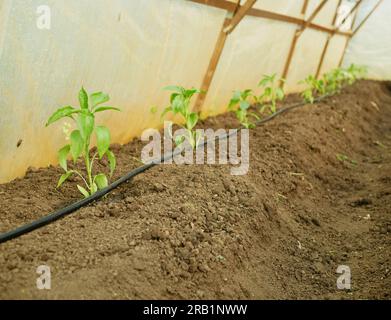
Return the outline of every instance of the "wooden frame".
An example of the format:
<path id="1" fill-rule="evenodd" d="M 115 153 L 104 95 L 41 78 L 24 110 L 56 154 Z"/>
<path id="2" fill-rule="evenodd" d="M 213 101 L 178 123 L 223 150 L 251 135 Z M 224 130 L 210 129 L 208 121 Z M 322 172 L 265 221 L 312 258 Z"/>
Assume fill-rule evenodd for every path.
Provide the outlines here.
<path id="1" fill-rule="evenodd" d="M 283 72 L 281 77 L 282 79 L 279 84 L 281 88 L 282 87 L 283 87 L 289 71 L 290 65 L 292 61 L 295 49 L 298 41 L 300 37 L 306 29 L 312 22 L 327 2 L 327 0 L 323 0 L 315 9 L 307 20 L 306 19 L 302 26 L 297 29 L 293 38 L 288 55 L 287 59 L 284 66 Z M 303 6 L 302 8 L 302 12 L 301 12 L 303 16 L 305 15 L 308 5 L 308 0 L 304 0 Z"/>
<path id="2" fill-rule="evenodd" d="M 308 28 L 328 33 L 329 35 L 322 52 L 315 76 L 318 77 L 320 73 L 331 39 L 335 35 L 340 35 L 348 37 L 339 65 L 341 65 L 350 39 L 354 36 L 377 8 L 383 0 L 379 1 L 367 16 L 354 31 L 343 32 L 339 29 L 350 15 L 357 10 L 362 0 L 358 0 L 343 21 L 337 26 L 335 26 L 338 15 L 338 8 L 340 7 L 342 0 L 339 1 L 333 20 L 331 28 L 314 23 L 313 21 L 324 6 L 328 0 L 322 0 L 306 21 L 305 14 L 310 0 L 303 0 L 302 14 L 301 18 L 255 8 L 253 6 L 257 0 L 247 0 L 243 6 L 240 5 L 241 0 L 236 3 L 225 0 L 187 0 L 192 2 L 217 8 L 227 10 L 227 14 L 221 29 L 210 61 L 201 86 L 202 93 L 198 95 L 197 99 L 194 106 L 194 111 L 200 111 L 204 102 L 212 81 L 228 35 L 233 32 L 242 19 L 246 16 L 250 16 L 284 22 L 294 24 L 298 26 L 291 44 L 287 59 L 283 68 L 282 78 L 286 79 L 298 40 L 304 31 Z M 284 81 L 280 81 L 280 86 L 283 86 Z M 353 21 L 352 27 L 355 25 Z"/>
<path id="3" fill-rule="evenodd" d="M 242 19 L 245 13 L 240 5 L 241 0 L 238 0 L 234 12 L 228 11 L 222 27 L 217 40 L 213 53 L 206 72 L 203 79 L 201 87 L 201 93 L 197 97 L 193 110 L 197 112 L 200 111 L 204 102 L 214 75 L 226 41 L 228 35 L 237 25 L 241 19 L 234 19 L 236 15 L 240 12 Z M 252 6 L 256 1 L 252 0 Z M 251 3 L 247 0 L 246 4 Z M 227 27 L 229 29 L 226 31 Z"/>
<path id="4" fill-rule="evenodd" d="M 317 70 L 315 74 L 315 79 L 319 78 L 320 72 L 323 65 L 323 62 L 331 40 L 334 34 L 330 34 L 327 38 L 326 42 L 323 49 L 320 60 L 318 64 Z M 336 10 L 333 18 L 332 25 L 333 26 L 335 26 L 337 18 L 338 18 L 338 11 L 342 3 L 342 0 L 339 0 L 337 4 Z M 336 27 L 335 30 L 336 30 L 340 29 Z"/>
<path id="5" fill-rule="evenodd" d="M 290 23 L 302 26 L 306 22 L 304 18 L 300 18 L 278 13 L 256 8 L 250 8 L 245 15 L 261 18 L 274 20 L 284 22 Z M 187 0 L 189 1 L 213 7 L 222 9 L 233 12 L 235 9 L 235 3 L 225 0 Z M 312 29 L 329 33 L 333 33 L 334 29 L 311 22 L 307 27 Z M 350 36 L 352 34 L 349 32 L 338 31 L 335 33 L 346 36 Z"/>
<path id="6" fill-rule="evenodd" d="M 354 12 L 356 12 L 353 19 L 352 23 L 351 28 L 353 28 L 357 14 L 358 9 L 360 5 L 362 2 L 362 0 L 357 0 L 357 1 L 354 6 L 350 9 L 348 13 L 340 23 L 336 26 L 335 26 L 338 15 L 338 10 L 342 2 L 342 0 L 340 0 L 338 4 L 332 25 L 336 27 L 334 28 L 335 32 L 329 35 L 329 37 L 328 37 L 325 45 L 320 59 L 315 77 L 318 78 L 320 74 L 320 73 L 324 60 L 328 47 L 332 38 L 336 33 L 339 29 Z M 344 51 L 347 48 L 345 47 Z"/>

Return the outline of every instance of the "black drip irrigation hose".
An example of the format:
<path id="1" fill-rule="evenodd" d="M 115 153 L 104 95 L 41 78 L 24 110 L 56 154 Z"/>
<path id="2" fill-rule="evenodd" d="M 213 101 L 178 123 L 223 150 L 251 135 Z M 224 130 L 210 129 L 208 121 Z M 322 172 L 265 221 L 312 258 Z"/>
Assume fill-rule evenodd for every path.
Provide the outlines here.
<path id="1" fill-rule="evenodd" d="M 91 196 L 67 206 L 34 221 L 7 232 L 0 234 L 0 243 L 3 243 L 42 227 L 68 215 L 89 204 L 101 198 L 122 184 L 130 180 L 136 176 L 150 169 L 155 166 L 173 158 L 185 150 L 178 149 L 174 152 L 170 152 L 159 159 L 154 160 L 135 169 L 117 180 L 105 188 L 100 190 Z M 258 126 L 270 121 L 279 115 L 296 108 L 306 105 L 304 101 L 281 109 L 269 116 L 254 123 Z M 237 133 L 241 129 L 238 129 L 230 133 L 216 137 L 215 140 L 222 139 L 226 139 Z M 318 102 L 327 97 L 329 95 L 325 95 L 314 100 L 314 102 Z M 209 141 L 207 140 L 199 144 L 198 146 L 206 145 Z"/>

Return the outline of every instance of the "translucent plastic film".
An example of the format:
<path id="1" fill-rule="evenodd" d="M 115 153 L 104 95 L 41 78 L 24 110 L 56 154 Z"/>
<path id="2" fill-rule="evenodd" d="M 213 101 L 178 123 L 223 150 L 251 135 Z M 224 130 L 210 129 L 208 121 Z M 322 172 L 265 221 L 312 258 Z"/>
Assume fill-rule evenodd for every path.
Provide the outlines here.
<path id="1" fill-rule="evenodd" d="M 137 136 L 146 128 L 161 126 L 160 112 L 167 106 L 169 93 L 161 89 L 169 84 L 200 88 L 227 12 L 223 9 L 186 0 L 70 0 L 64 1 L 46 0 L 44 6 L 40 0 L 0 0 L 0 132 L 1 168 L 0 183 L 22 175 L 29 166 L 40 167 L 56 163 L 57 149 L 66 142 L 62 129 L 64 122 L 45 128 L 45 123 L 51 113 L 61 106 L 78 104 L 77 94 L 82 85 L 90 92 L 103 91 L 111 95 L 110 105 L 121 107 L 122 113 L 102 113 L 97 118 L 97 123 L 103 123 L 111 129 L 113 142 L 124 143 Z M 299 26 L 293 23 L 246 15 L 234 31 L 228 36 L 204 105 L 204 114 L 215 114 L 225 110 L 234 89 L 255 88 L 262 75 L 276 73 L 281 76 L 295 32 Z M 377 78 L 389 78 L 391 73 L 389 25 L 387 18 L 391 13 L 389 0 L 384 3 L 350 44 L 345 62 L 370 65 L 370 75 Z M 308 28 L 300 38 L 293 55 L 287 78 L 286 89 L 290 93 L 299 90 L 298 81 L 315 73 L 328 33 Z M 260 0 L 255 3 L 254 8 L 301 18 L 302 0 Z M 346 36 L 333 36 L 321 70 L 326 71 L 338 65 L 346 43 Z M 313 22 L 330 28 L 338 0 L 329 0 Z M 38 28 L 39 17 L 47 9 L 50 13 L 50 29 Z M 305 18 L 309 17 L 321 1 L 310 0 Z M 381 33 L 381 37 L 371 37 L 372 33 Z M 344 0 L 349 6 L 353 1 Z"/>

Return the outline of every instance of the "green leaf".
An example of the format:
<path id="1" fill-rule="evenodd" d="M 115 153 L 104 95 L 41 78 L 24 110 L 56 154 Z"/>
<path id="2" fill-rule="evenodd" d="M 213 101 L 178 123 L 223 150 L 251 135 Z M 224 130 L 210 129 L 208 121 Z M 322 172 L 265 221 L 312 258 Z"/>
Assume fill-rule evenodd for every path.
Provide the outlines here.
<path id="1" fill-rule="evenodd" d="M 270 82 L 269 78 L 266 77 L 262 79 L 258 84 L 258 86 L 265 86 Z"/>
<path id="2" fill-rule="evenodd" d="M 110 100 L 110 98 L 108 94 L 101 92 L 97 92 L 90 95 L 90 97 L 91 107 L 93 108 L 100 104 L 104 103 Z"/>
<path id="3" fill-rule="evenodd" d="M 79 130 L 75 130 L 71 133 L 70 138 L 71 142 L 71 146 L 70 150 L 73 158 L 73 161 L 76 162 L 83 150 L 84 145 L 84 141 Z"/>
<path id="4" fill-rule="evenodd" d="M 103 126 L 97 126 L 95 130 L 97 139 L 97 146 L 98 152 L 100 159 L 102 158 L 109 148 L 110 144 L 110 132 L 108 128 Z"/>
<path id="5" fill-rule="evenodd" d="M 184 107 L 184 99 L 182 95 L 177 95 L 173 100 L 171 105 L 173 113 L 175 114 L 179 112 L 183 111 Z"/>
<path id="6" fill-rule="evenodd" d="M 192 130 L 195 126 L 197 123 L 199 118 L 197 113 L 191 113 L 188 118 L 186 123 L 187 129 Z"/>
<path id="7" fill-rule="evenodd" d="M 72 114 L 80 112 L 80 110 L 78 110 L 71 106 L 67 106 L 59 109 L 52 114 L 48 120 L 46 124 L 46 127 L 62 118 L 67 117 L 71 117 L 72 115 Z"/>
<path id="8" fill-rule="evenodd" d="M 240 99 L 234 97 L 234 98 L 231 99 L 229 104 L 228 109 L 232 110 L 235 106 L 239 103 Z"/>
<path id="9" fill-rule="evenodd" d="M 76 120 L 83 140 L 87 141 L 87 139 L 91 136 L 94 126 L 94 115 L 89 112 L 83 112 L 78 115 L 77 120 Z"/>
<path id="10" fill-rule="evenodd" d="M 103 189 L 107 187 L 108 185 L 108 180 L 106 176 L 102 173 L 100 174 L 98 174 L 95 178 L 95 182 L 98 188 L 99 189 Z"/>
<path id="11" fill-rule="evenodd" d="M 177 86 L 167 86 L 163 88 L 163 90 L 172 91 L 182 94 L 185 91 L 183 87 Z"/>
<path id="12" fill-rule="evenodd" d="M 259 115 L 253 112 L 249 113 L 248 115 L 253 117 L 257 120 L 261 120 L 260 119 Z"/>
<path id="13" fill-rule="evenodd" d="M 60 166 L 66 171 L 67 171 L 67 158 L 70 151 L 70 145 L 66 145 L 58 151 L 58 157 Z"/>
<path id="14" fill-rule="evenodd" d="M 179 135 L 175 137 L 175 142 L 176 146 L 180 146 L 185 140 L 185 136 L 183 135 Z"/>
<path id="15" fill-rule="evenodd" d="M 98 188 L 95 182 L 92 184 L 91 191 L 91 195 L 95 194 L 98 190 Z"/>
<path id="16" fill-rule="evenodd" d="M 247 89 L 243 91 L 242 95 L 242 99 L 244 100 L 248 99 L 246 98 L 252 94 L 252 89 Z"/>
<path id="17" fill-rule="evenodd" d="M 88 198 L 90 195 L 88 191 L 86 189 L 79 185 L 77 185 L 78 190 L 83 194 L 85 198 Z"/>
<path id="18" fill-rule="evenodd" d="M 171 111 L 171 106 L 166 108 L 165 108 L 162 113 L 161 115 L 161 119 L 163 119 L 166 114 Z"/>
<path id="19" fill-rule="evenodd" d="M 116 159 L 114 154 L 111 150 L 107 150 L 106 154 L 109 162 L 110 172 L 110 177 L 112 176 L 116 167 Z"/>
<path id="20" fill-rule="evenodd" d="M 96 107 L 98 108 L 94 109 L 94 113 L 103 112 L 103 111 L 112 110 L 121 112 L 121 109 L 114 107 L 107 106 L 104 106 L 100 107 Z"/>
<path id="21" fill-rule="evenodd" d="M 276 95 L 278 100 L 283 100 L 285 95 L 283 89 L 279 88 L 278 88 L 276 90 Z"/>
<path id="22" fill-rule="evenodd" d="M 197 89 L 192 88 L 192 89 L 185 90 L 184 92 L 184 96 L 188 98 L 191 98 L 194 94 L 199 93 L 201 92 Z"/>
<path id="23" fill-rule="evenodd" d="M 240 104 L 240 109 L 242 110 L 246 110 L 250 107 L 250 103 L 246 101 L 241 101 Z"/>
<path id="24" fill-rule="evenodd" d="M 89 110 L 88 109 L 88 96 L 84 88 L 85 87 L 82 87 L 79 93 L 79 101 L 81 109 Z"/>
<path id="25" fill-rule="evenodd" d="M 60 178 L 58 182 L 57 188 L 61 187 L 61 186 L 73 173 L 73 171 L 69 171 L 69 172 L 64 173 Z"/>
<path id="26" fill-rule="evenodd" d="M 172 103 L 177 96 L 181 94 L 178 93 L 172 93 L 170 97 L 170 103 Z"/>
<path id="27" fill-rule="evenodd" d="M 272 88 L 271 87 L 267 87 L 266 89 L 265 87 L 264 94 L 266 97 L 270 97 L 270 96 L 272 92 Z"/>

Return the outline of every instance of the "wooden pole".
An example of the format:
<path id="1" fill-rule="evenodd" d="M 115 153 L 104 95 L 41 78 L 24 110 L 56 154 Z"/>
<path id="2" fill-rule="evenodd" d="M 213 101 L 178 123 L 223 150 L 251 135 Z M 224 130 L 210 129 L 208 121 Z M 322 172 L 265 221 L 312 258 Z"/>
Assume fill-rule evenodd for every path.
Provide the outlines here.
<path id="1" fill-rule="evenodd" d="M 283 87 L 288 74 L 290 65 L 292 60 L 297 43 L 298 39 L 315 18 L 320 11 L 327 2 L 327 0 L 323 0 L 317 7 L 306 21 L 296 30 L 294 37 L 291 44 L 287 59 L 285 64 L 284 67 L 280 83 L 279 82 L 280 87 Z M 308 5 L 308 0 L 304 0 L 304 1 L 301 12 L 303 16 L 305 15 Z"/>
<path id="2" fill-rule="evenodd" d="M 258 0 L 247 0 L 245 4 L 240 8 L 240 0 L 238 0 L 237 4 L 236 9 L 232 15 L 232 12 L 227 12 L 227 16 L 224 22 L 219 35 L 210 61 L 206 72 L 204 76 L 201 88 L 202 93 L 199 94 L 197 98 L 193 110 L 197 112 L 201 111 L 202 107 L 207 95 L 209 89 L 218 64 L 220 58 L 226 41 L 227 37 L 234 29 L 246 14 L 246 13 L 254 4 Z"/>
<path id="3" fill-rule="evenodd" d="M 323 49 L 322 53 L 317 69 L 315 76 L 316 80 L 319 77 L 321 69 L 323 65 L 324 59 L 330 43 L 331 39 L 332 38 L 334 34 L 329 34 L 327 38 L 326 42 Z M 338 11 L 341 5 L 342 1 L 343 0 L 339 0 L 336 9 L 332 22 L 332 26 L 335 27 L 336 21 L 338 17 Z"/>
<path id="4" fill-rule="evenodd" d="M 235 28 L 243 18 L 251 7 L 254 5 L 257 0 L 247 0 L 247 2 L 239 9 L 230 22 L 227 27 L 224 28 L 223 32 L 227 34 L 230 34 Z"/>

